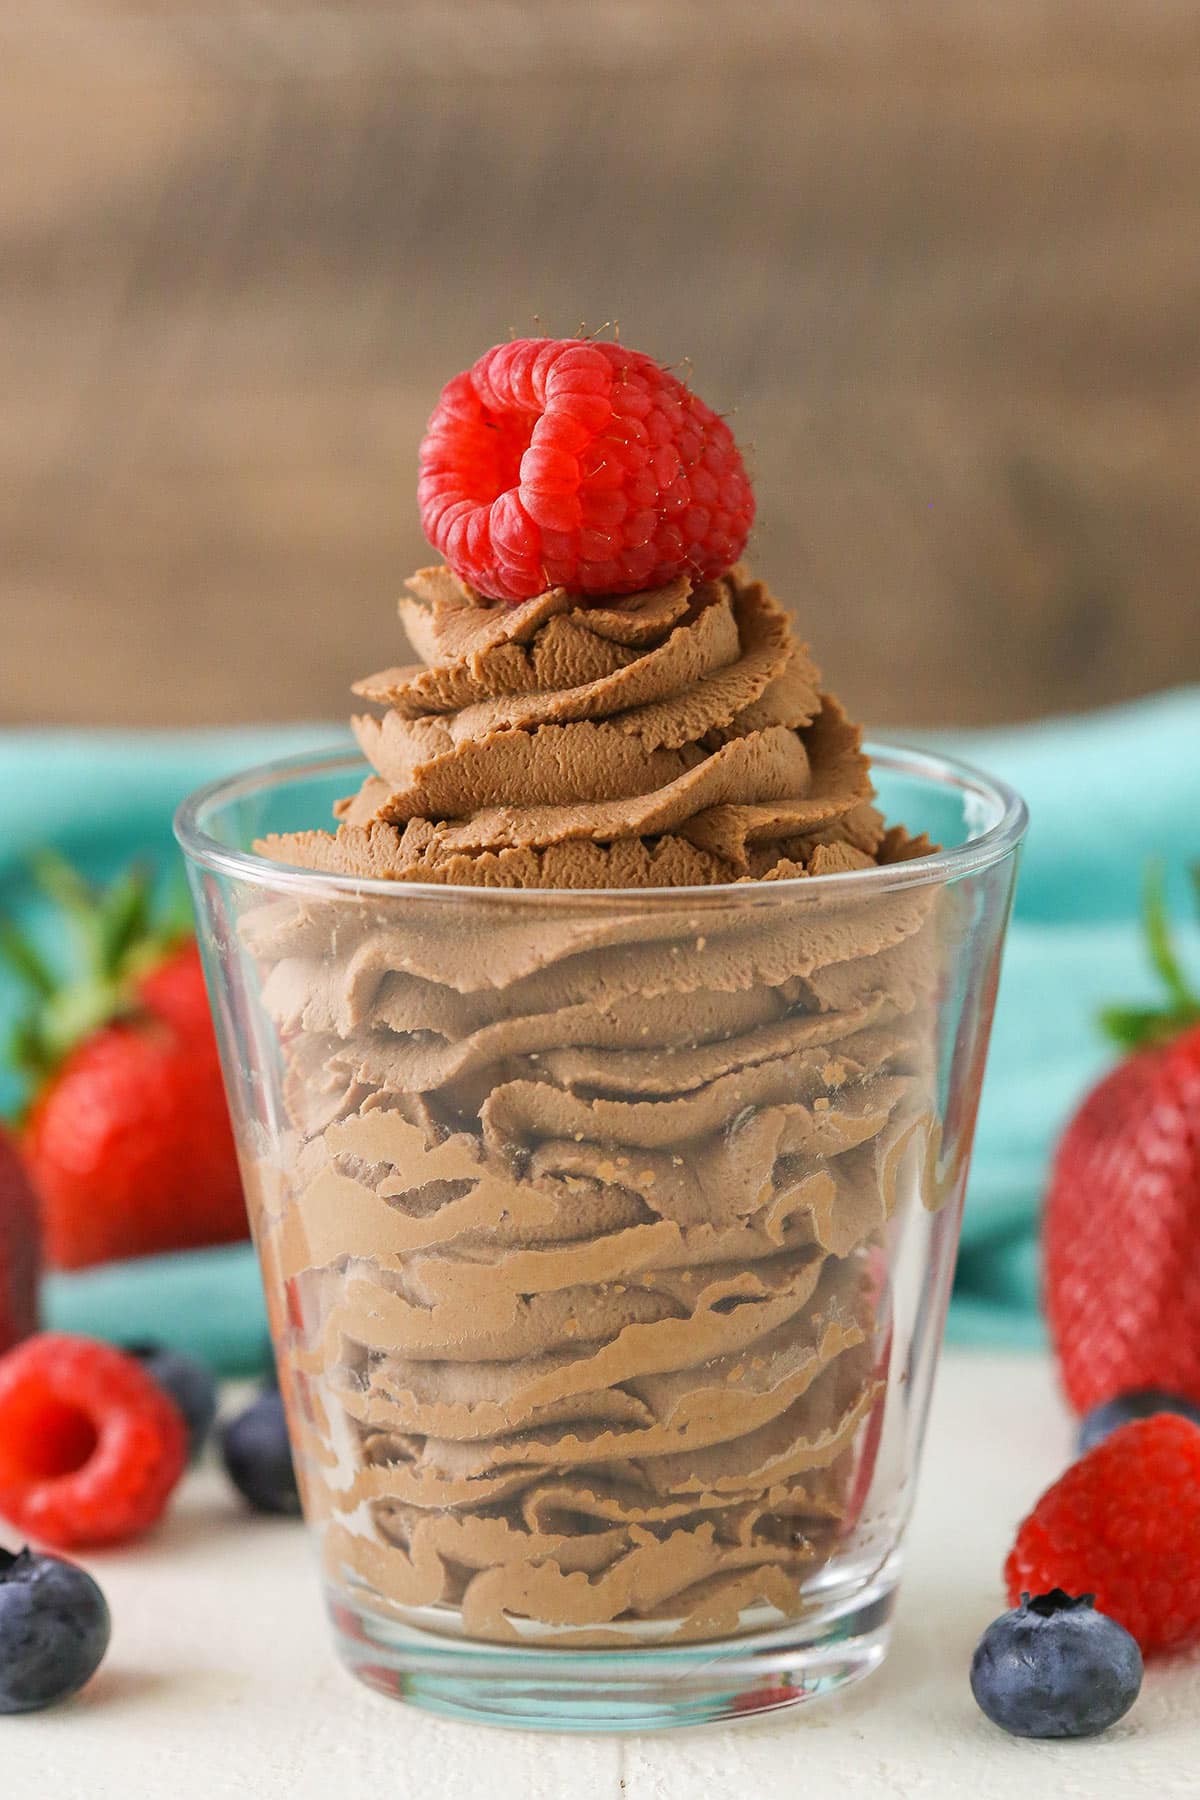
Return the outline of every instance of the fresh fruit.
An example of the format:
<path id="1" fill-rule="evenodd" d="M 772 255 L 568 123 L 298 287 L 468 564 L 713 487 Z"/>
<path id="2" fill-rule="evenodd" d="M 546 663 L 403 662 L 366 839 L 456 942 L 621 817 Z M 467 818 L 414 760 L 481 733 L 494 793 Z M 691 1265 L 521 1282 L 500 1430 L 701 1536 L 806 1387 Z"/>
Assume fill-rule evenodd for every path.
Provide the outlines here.
<path id="1" fill-rule="evenodd" d="M 335 1630 L 343 1636 L 364 1643 L 371 1641 L 364 1627 L 361 1617 L 354 1609 L 342 1602 L 330 1600 L 328 1604 L 330 1617 Z"/>
<path id="2" fill-rule="evenodd" d="M 1200 1641 L 1200 1428 L 1178 1415 L 1160 1414 L 1122 1426 L 1081 1458 L 1045 1492 L 1019 1528 L 1005 1571 L 1009 1601 L 1014 1606 L 1023 1592 L 1038 1593 L 1058 1587 L 1070 1593 L 1093 1594 L 1097 1608 L 1130 1631 L 1146 1655 Z"/>
<path id="3" fill-rule="evenodd" d="M 1160 880 L 1153 878 L 1148 892 L 1147 925 L 1152 957 L 1167 989 L 1167 1007 L 1161 1012 L 1120 1010 L 1107 1013 L 1106 1023 L 1133 1052 L 1090 1093 L 1060 1140 L 1044 1212 L 1044 1291 L 1048 1320 L 1067 1396 L 1083 1413 L 1123 1393 L 1155 1387 L 1200 1404 L 1200 1002 L 1187 986 L 1169 940 Z"/>
<path id="4" fill-rule="evenodd" d="M 727 570 L 743 552 L 755 511 L 753 494 L 730 428 L 676 377 L 649 358 L 615 342 L 545 338 L 518 340 L 492 348 L 444 387 L 421 446 L 418 497 L 423 529 L 456 573 L 482 595 L 516 602 L 557 586 L 582 594 L 625 594 L 665 584 L 683 573 L 703 581 Z"/>
<path id="5" fill-rule="evenodd" d="M 1139 1694 L 1143 1672 L 1142 1655 L 1133 1637 L 1118 1622 L 1095 1610 L 1092 1595 L 1074 1598 L 1058 1588 L 1032 1598 L 1026 1593 L 1017 1607 L 994 1621 L 982 1635 L 972 1661 L 970 1678 L 973 1695 L 986 1716 L 1005 1731 L 1026 1738 L 1089 1737 L 1103 1731 L 1125 1715 Z"/>
<path id="6" fill-rule="evenodd" d="M 91 1678 L 105 1655 L 110 1637 L 110 1614 L 101 1590 L 86 1570 L 60 1558 L 36 1554 L 27 1547 L 16 1553 L 0 1548 L 0 1715 L 44 1709 L 72 1695 Z"/>
<path id="7" fill-rule="evenodd" d="M 801 1690 L 789 1685 L 765 1685 L 747 1689 L 734 1698 L 732 1710 L 737 1715 L 751 1715 L 775 1711 L 796 1701 Z"/>
<path id="8" fill-rule="evenodd" d="M 150 1343 L 137 1343 L 125 1346 L 126 1354 L 135 1358 L 152 1378 L 175 1402 L 184 1418 L 189 1433 L 189 1454 L 193 1459 L 200 1454 L 215 1419 L 218 1400 L 216 1382 L 209 1366 L 197 1358 L 162 1345 Z"/>
<path id="9" fill-rule="evenodd" d="M 186 1465 L 188 1431 L 179 1408 L 133 1358 L 105 1344 L 86 1338 L 47 1332 L 30 1338 L 0 1359 L 0 1514 L 34 1538 L 59 1547 L 117 1543 L 140 1535 L 157 1520 Z"/>
<path id="10" fill-rule="evenodd" d="M 1158 1389 L 1144 1389 L 1120 1395 L 1094 1408 L 1085 1415 L 1081 1423 L 1078 1444 L 1080 1454 L 1085 1453 L 1121 1426 L 1133 1420 L 1146 1418 L 1158 1413 L 1178 1413 L 1200 1426 L 1200 1406 L 1180 1397 Z"/>
<path id="11" fill-rule="evenodd" d="M 33 991 L 33 1005 L 18 1035 L 18 1056 L 35 1089 L 20 1142 L 41 1206 L 46 1260 L 62 1269 L 243 1238 L 248 1230 L 234 1143 L 199 957 L 194 941 L 151 926 L 149 878 L 135 871 L 97 896 L 66 865 L 43 859 L 43 878 L 74 924 L 84 952 L 81 975 L 63 988 L 33 949 L 8 930 L 4 946 Z"/>
<path id="12" fill-rule="evenodd" d="M 31 1333 L 37 1328 L 37 1296 L 39 1265 L 39 1230 L 36 1199 L 15 1144 L 0 1130 L 0 1353 Z"/>
<path id="13" fill-rule="evenodd" d="M 298 1515 L 301 1509 L 282 1398 L 277 1389 L 268 1389 L 221 1428 L 220 1441 L 224 1463 L 232 1483 L 255 1510 L 275 1514 Z"/>

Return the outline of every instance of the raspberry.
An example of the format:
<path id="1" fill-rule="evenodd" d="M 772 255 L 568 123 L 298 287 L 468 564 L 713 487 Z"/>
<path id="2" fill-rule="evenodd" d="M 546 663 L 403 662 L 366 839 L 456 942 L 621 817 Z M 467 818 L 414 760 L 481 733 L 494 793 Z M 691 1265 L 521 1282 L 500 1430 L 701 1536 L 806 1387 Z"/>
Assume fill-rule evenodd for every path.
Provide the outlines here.
<path id="1" fill-rule="evenodd" d="M 684 572 L 701 581 L 722 573 L 740 557 L 754 518 L 754 496 L 729 427 L 679 380 L 647 357 L 617 344 L 570 339 L 523 339 L 495 347 L 445 385 L 421 446 L 418 497 L 423 528 L 458 576 L 484 595 L 516 602 L 557 586 L 583 594 L 622 594 L 663 585 Z"/>
<path id="2" fill-rule="evenodd" d="M 1093 1448 L 1046 1491 L 1020 1527 L 1005 1569 L 1009 1603 L 1015 1606 L 1023 1593 L 1037 1594 L 1056 1588 L 1093 1595 L 1097 1609 L 1125 1626 L 1146 1654 L 1179 1647 L 1200 1638 L 1200 1429 L 1180 1416 L 1162 1414 L 1123 1426 Z"/>
<path id="3" fill-rule="evenodd" d="M 0 1514 L 21 1530 L 55 1547 L 117 1543 L 141 1534 L 158 1519 L 185 1466 L 188 1452 L 187 1430 L 181 1412 L 134 1359 L 105 1344 L 60 1333 L 45 1333 L 32 1337 L 0 1359 Z"/>

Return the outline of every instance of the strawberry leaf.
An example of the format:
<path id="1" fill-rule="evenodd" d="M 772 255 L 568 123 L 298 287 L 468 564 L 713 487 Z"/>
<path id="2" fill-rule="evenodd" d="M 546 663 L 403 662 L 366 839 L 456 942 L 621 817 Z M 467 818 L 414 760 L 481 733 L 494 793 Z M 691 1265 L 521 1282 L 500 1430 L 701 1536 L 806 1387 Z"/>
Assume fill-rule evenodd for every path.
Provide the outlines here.
<path id="1" fill-rule="evenodd" d="M 86 879 L 58 852 L 48 847 L 43 847 L 31 853 L 30 864 L 36 880 L 46 894 L 69 916 L 82 922 L 90 918 L 95 909 L 95 897 Z"/>
<path id="2" fill-rule="evenodd" d="M 123 972 L 132 955 L 144 945 L 150 933 L 151 877 L 146 869 L 135 864 L 104 892 L 99 903 L 97 930 L 102 970 L 115 978 Z"/>
<path id="3" fill-rule="evenodd" d="M 71 972 L 62 975 L 11 922 L 0 919 L 0 955 L 17 973 L 29 994 L 29 1010 L 14 1031 L 9 1051 L 15 1068 L 24 1076 L 31 1100 L 75 1047 L 112 1022 L 133 1017 L 139 1012 L 139 982 L 190 932 L 173 917 L 160 920 L 154 916 L 154 876 L 149 867 L 134 865 L 105 887 L 94 887 L 57 852 L 46 848 L 32 859 L 32 875 L 76 940 L 77 952 Z"/>
<path id="4" fill-rule="evenodd" d="M 1152 963 L 1175 1007 L 1182 1010 L 1200 1008 L 1200 998 L 1191 989 L 1185 977 L 1174 947 L 1167 907 L 1165 866 L 1160 859 L 1147 866 L 1144 887 L 1144 928 Z"/>
<path id="5" fill-rule="evenodd" d="M 60 988 L 54 997 L 43 1008 L 41 1024 L 42 1035 L 53 1064 L 64 1059 L 75 1046 L 105 1025 L 132 1010 L 120 984 L 112 981 L 96 980 L 73 983 Z"/>
<path id="6" fill-rule="evenodd" d="M 34 852 L 29 861 L 35 881 L 45 895 L 61 912 L 78 944 L 80 952 L 89 973 L 98 971 L 102 965 L 97 898 L 84 877 L 58 852 L 47 847 Z"/>
<path id="7" fill-rule="evenodd" d="M 29 1085 L 37 1088 L 54 1068 L 54 1059 L 50 1054 L 42 1033 L 40 1015 L 31 1013 L 16 1021 L 9 1033 L 6 1046 L 7 1058 L 15 1072 Z"/>
<path id="8" fill-rule="evenodd" d="M 1176 951 L 1171 931 L 1167 902 L 1165 866 L 1159 859 L 1147 865 L 1144 882 L 1143 924 L 1150 961 L 1165 991 L 1166 1004 L 1153 1009 L 1119 1006 L 1105 1008 L 1098 1017 L 1102 1029 L 1122 1050 L 1131 1051 L 1165 1043 L 1200 1022 L 1200 994 L 1190 985 Z M 1200 898 L 1200 867 L 1189 872 Z"/>
<path id="9" fill-rule="evenodd" d="M 1152 1009 L 1109 1007 L 1098 1016 L 1102 1029 L 1122 1049 L 1132 1051 L 1166 1043 L 1193 1025 L 1200 1024 L 1200 1008 L 1170 1012 Z"/>
<path id="10" fill-rule="evenodd" d="M 52 996 L 57 985 L 53 973 L 31 941 L 10 920 L 0 919 L 0 957 L 26 986 L 41 998 Z"/>

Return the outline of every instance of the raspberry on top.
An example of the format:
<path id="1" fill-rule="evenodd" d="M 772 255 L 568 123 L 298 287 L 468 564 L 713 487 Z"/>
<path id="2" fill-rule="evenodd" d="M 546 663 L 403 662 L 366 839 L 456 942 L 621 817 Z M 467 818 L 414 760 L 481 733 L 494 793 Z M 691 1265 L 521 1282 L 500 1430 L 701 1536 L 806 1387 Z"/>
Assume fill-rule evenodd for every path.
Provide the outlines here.
<path id="1" fill-rule="evenodd" d="M 444 386 L 421 447 L 418 498 L 424 532 L 456 574 L 482 597 L 519 602 L 556 586 L 581 595 L 634 593 L 688 575 L 697 583 L 728 571 L 742 554 L 755 514 L 754 495 L 730 427 L 676 377 L 647 356 L 610 341 L 536 338 L 496 345 Z"/>

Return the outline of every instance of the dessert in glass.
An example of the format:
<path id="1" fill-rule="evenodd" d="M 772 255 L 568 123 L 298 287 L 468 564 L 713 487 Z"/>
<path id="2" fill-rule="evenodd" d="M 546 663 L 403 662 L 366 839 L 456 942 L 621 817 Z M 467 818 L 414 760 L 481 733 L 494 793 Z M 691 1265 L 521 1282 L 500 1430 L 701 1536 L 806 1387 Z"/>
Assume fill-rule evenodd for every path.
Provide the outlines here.
<path id="1" fill-rule="evenodd" d="M 729 429 L 657 366 L 617 346 L 531 340 L 494 350 L 446 388 L 422 452 L 425 529 L 448 560 L 409 581 L 400 616 L 419 661 L 366 678 L 356 691 L 380 710 L 354 719 L 359 746 L 250 772 L 193 795 L 177 821 L 192 878 L 297 1466 L 341 1655 L 362 1678 L 399 1697 L 460 1717 L 564 1729 L 647 1729 L 796 1704 L 866 1673 L 883 1658 L 953 1266 L 969 1151 L 1025 809 L 1002 785 L 943 759 L 879 745 L 869 756 L 776 598 L 738 563 L 754 507 Z"/>

